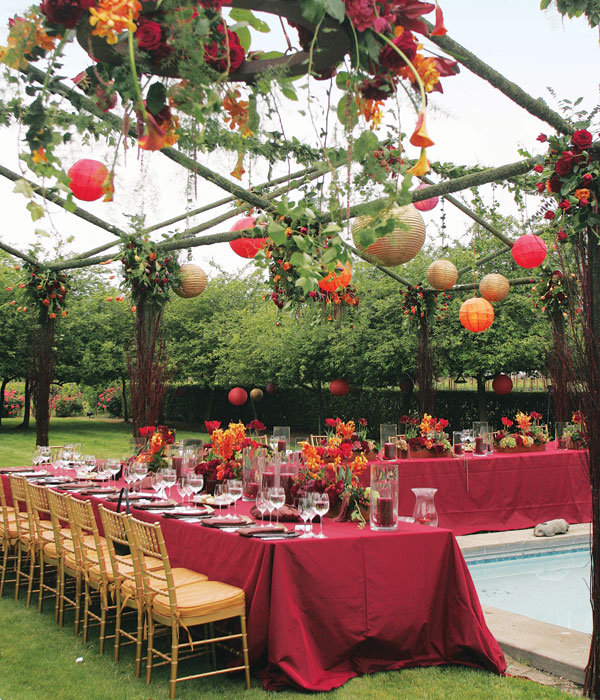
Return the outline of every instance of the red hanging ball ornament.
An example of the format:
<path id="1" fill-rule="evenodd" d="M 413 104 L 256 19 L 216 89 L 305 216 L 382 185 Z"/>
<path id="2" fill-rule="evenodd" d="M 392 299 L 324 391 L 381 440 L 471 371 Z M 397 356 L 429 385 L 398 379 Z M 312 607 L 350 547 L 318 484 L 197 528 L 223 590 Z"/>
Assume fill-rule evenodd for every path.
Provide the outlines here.
<path id="1" fill-rule="evenodd" d="M 430 211 L 436 207 L 439 201 L 439 197 L 434 197 L 427 199 L 416 202 L 412 202 L 415 208 L 420 211 Z M 430 186 L 424 184 L 420 184 L 415 190 L 426 189 Z"/>
<path id="2" fill-rule="evenodd" d="M 229 245 L 236 254 L 244 258 L 253 259 L 259 250 L 265 247 L 267 238 L 251 238 L 244 237 L 229 241 Z M 255 217 L 244 217 L 233 224 L 231 231 L 240 231 L 252 229 L 255 223 Z"/>
<path id="3" fill-rule="evenodd" d="M 342 379 L 334 379 L 330 384 L 330 391 L 332 395 L 340 397 L 344 396 L 348 394 L 350 390 L 350 385 L 346 380 Z"/>
<path id="4" fill-rule="evenodd" d="M 81 159 L 72 165 L 67 174 L 71 179 L 69 186 L 75 197 L 84 201 L 94 201 L 99 199 L 106 194 L 104 185 L 110 173 L 104 164 L 98 161 L 89 159 Z"/>
<path id="5" fill-rule="evenodd" d="M 277 393 L 278 387 L 277 389 L 277 384 L 274 382 L 268 382 L 265 387 L 266 391 L 269 395 L 273 395 Z"/>
<path id="6" fill-rule="evenodd" d="M 241 406 L 246 402 L 248 398 L 248 394 L 243 388 L 239 387 L 235 387 L 229 391 L 228 396 L 229 402 L 235 406 Z"/>
<path id="7" fill-rule="evenodd" d="M 487 329 L 492 323 L 494 319 L 494 311 L 490 302 L 483 298 L 475 297 L 465 301 L 462 305 L 459 312 L 459 319 L 462 325 L 468 330 L 474 332 L 481 332 Z"/>
<path id="8" fill-rule="evenodd" d="M 514 243 L 512 249 L 512 256 L 516 263 L 523 268 L 530 269 L 538 266 L 543 262 L 546 257 L 547 251 L 547 247 L 545 243 L 541 238 L 534 234 L 527 234 L 518 238 Z"/>
<path id="9" fill-rule="evenodd" d="M 513 387 L 513 383 L 510 377 L 504 374 L 498 374 L 494 379 L 492 383 L 492 388 L 495 393 L 499 395 L 506 395 L 510 393 Z"/>

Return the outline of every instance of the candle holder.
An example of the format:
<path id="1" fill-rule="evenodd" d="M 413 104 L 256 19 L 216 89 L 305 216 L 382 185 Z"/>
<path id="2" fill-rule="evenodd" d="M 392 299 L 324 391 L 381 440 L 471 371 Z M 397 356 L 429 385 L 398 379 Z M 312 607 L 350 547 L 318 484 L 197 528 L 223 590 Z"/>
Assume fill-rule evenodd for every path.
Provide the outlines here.
<path id="1" fill-rule="evenodd" d="M 437 489 L 433 488 L 411 488 L 416 498 L 413 515 L 415 524 L 427 525 L 433 527 L 437 527 L 438 523 L 438 515 L 434 500 Z"/>
<path id="2" fill-rule="evenodd" d="M 243 488 L 242 495 L 242 500 L 247 501 L 254 501 L 257 495 L 260 481 L 259 478 L 260 473 L 259 471 L 257 454 L 251 450 L 253 449 L 249 447 L 243 449 L 242 460 L 242 484 Z"/>
<path id="3" fill-rule="evenodd" d="M 396 530 L 398 525 L 398 485 L 399 473 L 397 465 L 383 465 L 371 464 L 370 516 L 370 527 L 374 530 Z"/>

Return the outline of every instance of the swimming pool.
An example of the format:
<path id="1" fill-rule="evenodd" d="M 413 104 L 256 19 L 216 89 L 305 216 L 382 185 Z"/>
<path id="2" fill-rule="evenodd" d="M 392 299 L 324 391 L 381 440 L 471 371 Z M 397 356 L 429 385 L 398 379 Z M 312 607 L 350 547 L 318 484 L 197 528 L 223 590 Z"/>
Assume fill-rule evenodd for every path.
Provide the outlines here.
<path id="1" fill-rule="evenodd" d="M 480 599 L 481 603 L 553 624 L 588 633 L 592 632 L 592 616 L 589 595 L 590 555 L 589 546 L 550 554 L 518 555 L 479 557 L 467 562 Z"/>

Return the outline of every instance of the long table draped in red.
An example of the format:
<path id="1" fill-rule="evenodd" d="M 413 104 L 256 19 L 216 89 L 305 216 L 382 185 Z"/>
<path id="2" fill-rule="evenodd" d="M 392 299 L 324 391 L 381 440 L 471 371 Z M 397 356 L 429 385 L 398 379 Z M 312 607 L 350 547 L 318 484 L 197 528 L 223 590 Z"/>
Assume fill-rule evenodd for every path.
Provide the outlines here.
<path id="1" fill-rule="evenodd" d="M 450 528 L 456 536 L 481 531 L 498 531 L 529 528 L 549 519 L 563 518 L 569 522 L 589 522 L 591 518 L 591 493 L 585 454 L 580 451 L 556 449 L 549 444 L 546 451 L 527 453 L 496 453 L 486 457 L 413 459 L 394 460 L 399 466 L 399 514 L 412 515 L 415 499 L 411 489 L 417 487 L 430 487 L 438 489 L 435 498 L 440 527 Z M 369 483 L 369 469 L 360 476 L 365 484 Z"/>
<path id="2" fill-rule="evenodd" d="M 265 542 L 173 519 L 161 519 L 171 563 L 206 573 L 209 577 L 244 588 L 247 598 L 250 657 L 255 670 L 260 669 L 264 687 L 271 690 L 289 686 L 322 692 L 339 686 L 357 675 L 407 667 L 453 663 L 485 668 L 499 673 L 506 669 L 502 651 L 487 628 L 472 580 L 454 536 L 449 530 L 402 524 L 397 532 L 372 532 L 368 527 L 361 531 L 355 524 L 325 521 L 326 540 L 304 539 Z M 160 516 L 136 509 L 135 516 L 154 521 Z M 240 512 L 248 513 L 248 504 L 240 504 Z"/>

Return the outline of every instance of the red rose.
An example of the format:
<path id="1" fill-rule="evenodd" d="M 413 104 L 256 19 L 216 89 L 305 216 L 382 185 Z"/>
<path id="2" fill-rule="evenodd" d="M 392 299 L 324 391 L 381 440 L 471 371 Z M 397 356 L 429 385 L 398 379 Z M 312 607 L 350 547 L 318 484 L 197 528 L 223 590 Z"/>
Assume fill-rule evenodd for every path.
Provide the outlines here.
<path id="1" fill-rule="evenodd" d="M 49 23 L 60 25 L 70 29 L 75 28 L 86 9 L 90 7 L 89 2 L 84 3 L 79 0 L 42 0 L 40 7 L 41 12 L 45 15 Z"/>
<path id="2" fill-rule="evenodd" d="M 592 182 L 593 178 L 593 175 L 590 173 L 585 173 L 582 178 L 584 184 L 588 185 Z"/>
<path id="3" fill-rule="evenodd" d="M 396 93 L 395 92 L 395 86 L 393 78 L 390 78 L 386 76 L 379 75 L 372 79 L 365 79 L 359 86 L 360 95 L 365 99 L 380 100 L 384 100 Z"/>
<path id="4" fill-rule="evenodd" d="M 135 35 L 140 49 L 152 51 L 158 48 L 161 44 L 162 30 L 158 23 L 149 19 L 141 18 Z"/>
<path id="5" fill-rule="evenodd" d="M 589 204 L 589 200 L 587 199 L 580 199 L 579 202 L 579 206 L 583 206 L 582 207 L 590 205 Z"/>
<path id="6" fill-rule="evenodd" d="M 572 137 L 572 141 L 573 145 L 579 148 L 584 149 L 588 149 L 592 142 L 592 134 L 584 129 L 575 131 Z"/>
<path id="7" fill-rule="evenodd" d="M 218 45 L 216 41 L 204 46 L 204 56 L 206 63 L 221 71 L 225 71 L 228 69 L 227 52 L 227 46 L 224 39 Z M 237 34 L 227 29 L 227 34 L 229 45 L 229 71 L 234 72 L 241 66 L 245 58 L 245 49 L 241 46 Z M 222 25 L 218 28 L 222 31 Z"/>
<path id="8" fill-rule="evenodd" d="M 551 193 L 557 193 L 561 191 L 562 183 L 560 178 L 556 173 L 551 176 L 548 182 L 548 187 Z"/>
<path id="9" fill-rule="evenodd" d="M 380 51 L 379 60 L 380 65 L 388 69 L 393 72 L 397 72 L 406 65 L 404 60 L 392 46 L 387 45 Z M 410 31 L 405 30 L 402 34 L 394 39 L 392 43 L 405 54 L 407 58 L 411 61 L 415 58 L 417 50 L 417 41 Z"/>
<path id="10" fill-rule="evenodd" d="M 548 139 L 546 135 L 542 133 L 540 133 L 537 138 L 536 140 L 537 140 L 542 143 L 547 141 Z"/>
<path id="11" fill-rule="evenodd" d="M 559 230 L 556 238 L 557 242 L 562 243 L 566 241 L 567 239 L 567 235 L 565 231 L 561 230 Z"/>
<path id="12" fill-rule="evenodd" d="M 539 182 L 535 184 L 539 194 L 541 194 L 544 192 L 546 185 L 546 183 L 544 182 Z"/>
<path id="13" fill-rule="evenodd" d="M 541 164 L 537 164 L 533 169 L 535 172 L 539 173 L 543 172 L 543 167 Z"/>
<path id="14" fill-rule="evenodd" d="M 556 216 L 554 212 L 549 210 L 550 211 L 546 211 L 543 218 L 551 220 L 555 218 L 555 216 Z"/>
<path id="15" fill-rule="evenodd" d="M 556 163 L 555 168 L 556 173 L 560 176 L 564 176 L 569 174 L 572 170 L 573 166 L 573 154 L 565 155 L 570 152 L 564 152 L 562 157 L 558 159 Z"/>
<path id="16" fill-rule="evenodd" d="M 566 212 L 568 212 L 569 211 L 571 207 L 571 203 L 567 200 L 565 199 L 560 202 L 558 206 L 559 206 L 559 208 Z"/>

